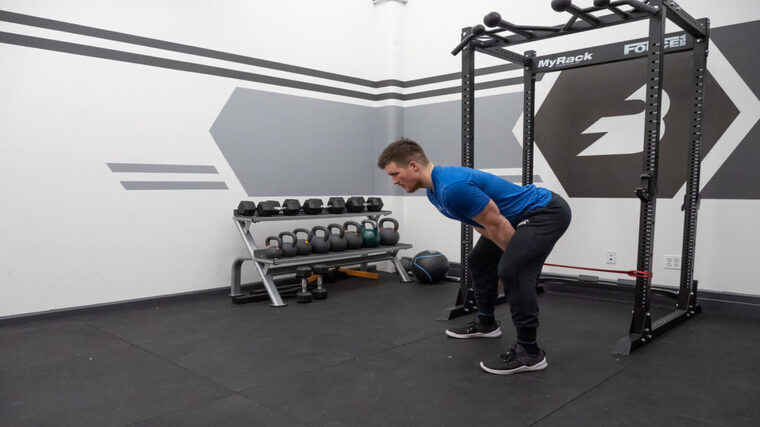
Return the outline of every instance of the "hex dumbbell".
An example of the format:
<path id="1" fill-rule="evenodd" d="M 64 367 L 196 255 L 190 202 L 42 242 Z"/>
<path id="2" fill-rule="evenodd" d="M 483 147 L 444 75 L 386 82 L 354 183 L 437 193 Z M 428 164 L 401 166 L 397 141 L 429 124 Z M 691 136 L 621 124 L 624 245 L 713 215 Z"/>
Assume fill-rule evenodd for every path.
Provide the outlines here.
<path id="1" fill-rule="evenodd" d="M 297 294 L 297 303 L 308 303 L 312 301 L 312 293 L 308 291 L 307 284 L 308 284 L 307 279 L 311 275 L 312 271 L 311 267 L 305 266 L 300 266 L 296 268 L 296 277 L 301 278 L 301 290 Z"/>
<path id="2" fill-rule="evenodd" d="M 323 264 L 316 264 L 312 266 L 313 273 L 317 275 L 317 288 L 313 290 L 313 298 L 319 300 L 328 298 L 328 293 L 327 289 L 323 288 L 323 277 L 328 271 L 327 265 Z"/>

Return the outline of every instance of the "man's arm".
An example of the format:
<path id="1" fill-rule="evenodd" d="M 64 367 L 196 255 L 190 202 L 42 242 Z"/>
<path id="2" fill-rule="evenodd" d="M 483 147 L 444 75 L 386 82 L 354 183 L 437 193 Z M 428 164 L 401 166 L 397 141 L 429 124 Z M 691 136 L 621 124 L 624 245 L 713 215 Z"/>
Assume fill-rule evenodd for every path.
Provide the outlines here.
<path id="1" fill-rule="evenodd" d="M 484 227 L 474 227 L 479 233 L 493 242 L 503 250 L 505 250 L 507 245 L 514 234 L 515 230 L 507 219 L 500 212 L 497 206 L 491 199 L 481 213 L 472 219 Z"/>

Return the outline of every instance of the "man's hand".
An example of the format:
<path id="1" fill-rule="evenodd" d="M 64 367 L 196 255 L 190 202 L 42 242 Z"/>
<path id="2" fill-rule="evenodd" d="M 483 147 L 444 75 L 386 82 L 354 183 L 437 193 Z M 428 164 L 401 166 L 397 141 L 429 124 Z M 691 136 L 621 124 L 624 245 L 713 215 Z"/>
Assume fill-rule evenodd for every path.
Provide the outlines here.
<path id="1" fill-rule="evenodd" d="M 514 234 L 515 230 L 506 218 L 500 212 L 494 201 L 491 199 L 482 212 L 472 219 L 483 227 L 474 227 L 479 233 L 493 242 L 504 251 L 509 241 Z"/>

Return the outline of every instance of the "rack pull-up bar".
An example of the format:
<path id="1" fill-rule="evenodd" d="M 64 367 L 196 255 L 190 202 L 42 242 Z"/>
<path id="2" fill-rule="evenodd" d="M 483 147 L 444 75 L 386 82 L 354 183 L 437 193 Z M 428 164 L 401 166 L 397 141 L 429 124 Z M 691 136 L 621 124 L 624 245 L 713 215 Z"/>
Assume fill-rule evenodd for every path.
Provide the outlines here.
<path id="1" fill-rule="evenodd" d="M 452 55 L 456 55 L 462 50 L 476 37 L 485 33 L 485 27 L 479 24 L 472 27 L 471 33 L 465 36 L 462 40 L 452 51 Z"/>
<path id="2" fill-rule="evenodd" d="M 648 13 L 652 15 L 658 13 L 659 9 L 650 5 L 637 0 L 621 0 L 613 2 L 610 2 L 610 0 L 594 0 L 594 6 L 601 8 L 606 8 L 612 10 L 614 13 L 616 8 L 619 11 L 618 6 L 626 5 L 631 7 L 641 12 Z"/>
<path id="3" fill-rule="evenodd" d="M 489 27 L 498 27 L 504 29 L 531 39 L 537 36 L 531 31 L 559 32 L 562 29 L 555 27 L 531 26 L 518 26 L 502 19 L 501 15 L 497 12 L 491 12 L 483 18 L 484 24 Z"/>
<path id="4" fill-rule="evenodd" d="M 594 0 L 594 6 L 601 9 L 605 8 L 611 11 L 615 14 L 623 19 L 628 19 L 630 16 L 630 14 L 618 8 L 618 4 L 611 4 L 609 0 Z"/>
<path id="5" fill-rule="evenodd" d="M 555 11 L 560 12 L 566 11 L 576 17 L 581 19 L 586 22 L 590 25 L 595 26 L 599 25 L 601 21 L 596 17 L 592 15 L 586 10 L 580 8 L 572 4 L 572 0 L 552 0 L 551 6 Z"/>

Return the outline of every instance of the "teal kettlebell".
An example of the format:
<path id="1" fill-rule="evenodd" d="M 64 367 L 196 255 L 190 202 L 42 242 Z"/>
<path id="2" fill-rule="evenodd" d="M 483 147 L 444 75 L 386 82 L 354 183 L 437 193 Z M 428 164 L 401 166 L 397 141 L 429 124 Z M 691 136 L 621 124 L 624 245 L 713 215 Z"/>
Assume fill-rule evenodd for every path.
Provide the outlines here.
<path id="1" fill-rule="evenodd" d="M 361 235 L 363 240 L 363 247 L 368 248 L 372 248 L 380 246 L 380 239 L 377 226 L 375 222 L 367 219 L 362 221 L 361 222 L 362 227 L 361 231 Z M 364 225 L 369 223 L 369 227 Z"/>

